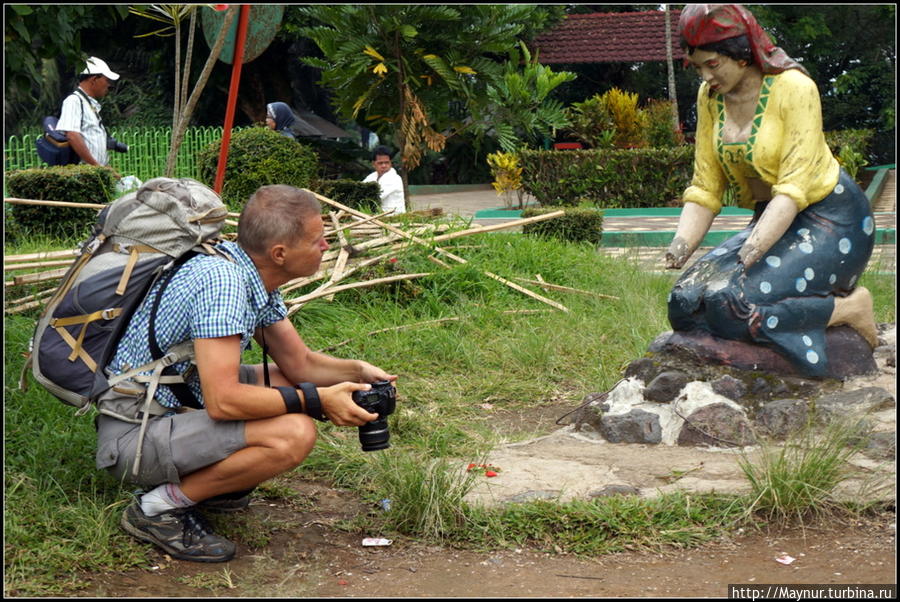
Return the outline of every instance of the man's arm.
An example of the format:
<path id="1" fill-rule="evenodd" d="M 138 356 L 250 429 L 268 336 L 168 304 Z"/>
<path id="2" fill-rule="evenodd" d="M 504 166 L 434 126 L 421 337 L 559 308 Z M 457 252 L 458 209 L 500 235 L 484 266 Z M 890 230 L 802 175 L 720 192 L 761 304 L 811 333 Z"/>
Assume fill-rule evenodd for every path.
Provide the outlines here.
<path id="1" fill-rule="evenodd" d="M 240 334 L 226 337 L 194 339 L 195 358 L 205 406 L 210 417 L 216 420 L 252 420 L 277 416 L 285 413 L 286 409 L 282 398 L 278 390 L 240 383 L 238 378 L 241 358 Z"/>
<path id="2" fill-rule="evenodd" d="M 239 383 L 239 376 L 241 353 L 239 335 L 217 338 L 202 338 L 194 340 L 195 359 L 202 389 L 205 407 L 213 420 L 254 420 L 286 414 L 284 399 L 277 389 L 254 385 Z M 368 389 L 368 385 L 357 382 L 340 382 L 331 386 L 317 387 L 324 413 L 337 426 L 359 426 L 376 419 L 377 415 L 365 411 L 351 400 L 352 391 Z M 279 369 L 272 373 L 272 386 L 293 386 L 304 379 L 287 379 Z M 273 359 L 282 355 L 280 350 L 273 355 Z M 305 408 L 305 402 L 302 393 L 298 392 Z M 280 343 L 276 343 L 276 348 L 280 348 Z"/>
<path id="3" fill-rule="evenodd" d="M 79 132 L 69 130 L 71 131 L 66 131 L 66 136 L 72 149 L 81 159 L 84 163 L 97 166 L 101 165 L 93 156 L 87 146 L 81 133 Z"/>
<path id="4" fill-rule="evenodd" d="M 381 380 L 396 380 L 397 376 L 389 374 L 365 361 L 336 358 L 325 354 L 312 351 L 303 341 L 289 320 L 285 319 L 265 328 L 265 340 L 271 356 L 287 379 L 293 382 L 311 382 L 319 386 L 328 386 L 344 382 L 369 383 Z M 257 336 L 257 342 L 262 342 L 261 337 Z"/>

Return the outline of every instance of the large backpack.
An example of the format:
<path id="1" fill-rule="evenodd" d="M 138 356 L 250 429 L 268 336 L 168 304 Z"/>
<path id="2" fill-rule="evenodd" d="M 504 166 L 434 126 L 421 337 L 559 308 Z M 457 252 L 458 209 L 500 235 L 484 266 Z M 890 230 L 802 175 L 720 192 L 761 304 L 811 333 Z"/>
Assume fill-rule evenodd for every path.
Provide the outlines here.
<path id="1" fill-rule="evenodd" d="M 177 268 L 197 253 L 215 254 L 212 244 L 220 234 L 228 210 L 211 189 L 192 179 L 157 178 L 148 181 L 137 190 L 114 201 L 100 212 L 92 234 L 80 247 L 80 254 L 47 304 L 37 323 L 31 346 L 32 373 L 36 380 L 64 403 L 80 408 L 79 413 L 88 411 L 100 396 L 123 377 L 109 378 L 104 369 L 110 360 L 130 319 L 156 281 L 163 277 L 167 281 Z M 160 377 L 171 364 L 192 357 L 192 344 L 175 347 L 164 355 L 157 349 L 152 363 L 132 369 L 126 377 L 151 369 L 156 381 L 148 382 L 147 403 L 151 402 L 157 384 L 178 379 Z M 155 333 L 151 331 L 150 340 L 155 343 Z"/>

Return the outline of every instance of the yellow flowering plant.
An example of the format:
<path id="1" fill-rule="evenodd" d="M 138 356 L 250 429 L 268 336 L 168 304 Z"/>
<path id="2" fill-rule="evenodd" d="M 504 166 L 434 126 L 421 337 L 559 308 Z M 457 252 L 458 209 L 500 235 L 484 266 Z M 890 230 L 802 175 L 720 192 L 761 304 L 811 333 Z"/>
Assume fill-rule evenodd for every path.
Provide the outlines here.
<path id="1" fill-rule="evenodd" d="M 522 209 L 522 176 L 523 168 L 518 165 L 518 156 L 514 153 L 496 152 L 487 155 L 487 161 L 494 178 L 492 184 L 498 195 L 504 197 L 504 202 L 507 208 L 512 208 L 514 194 L 518 204 L 518 208 Z"/>

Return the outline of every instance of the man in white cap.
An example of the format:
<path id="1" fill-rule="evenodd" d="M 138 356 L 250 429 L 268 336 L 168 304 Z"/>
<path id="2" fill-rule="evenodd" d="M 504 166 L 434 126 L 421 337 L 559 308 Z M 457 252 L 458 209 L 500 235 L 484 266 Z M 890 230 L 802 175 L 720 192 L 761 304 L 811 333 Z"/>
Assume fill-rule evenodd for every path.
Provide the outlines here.
<path id="1" fill-rule="evenodd" d="M 108 94 L 111 83 L 119 79 L 119 75 L 112 71 L 104 61 L 95 57 L 89 57 L 85 68 L 79 75 L 79 84 L 75 91 L 63 101 L 61 113 L 56 129 L 65 132 L 72 149 L 81 159 L 83 163 L 100 166 L 108 165 L 107 134 L 99 115 L 101 107 L 99 100 Z"/>

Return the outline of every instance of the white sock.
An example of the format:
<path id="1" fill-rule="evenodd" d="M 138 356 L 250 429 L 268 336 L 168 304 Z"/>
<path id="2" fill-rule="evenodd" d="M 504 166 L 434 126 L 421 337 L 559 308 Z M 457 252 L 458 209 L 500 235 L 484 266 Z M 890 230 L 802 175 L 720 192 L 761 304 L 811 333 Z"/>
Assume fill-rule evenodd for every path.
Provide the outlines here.
<path id="1" fill-rule="evenodd" d="M 179 485 L 171 483 L 167 483 L 161 485 L 141 496 L 141 506 L 142 510 L 146 516 L 152 516 L 178 508 L 183 508 L 195 505 L 196 503 L 184 494 Z"/>

